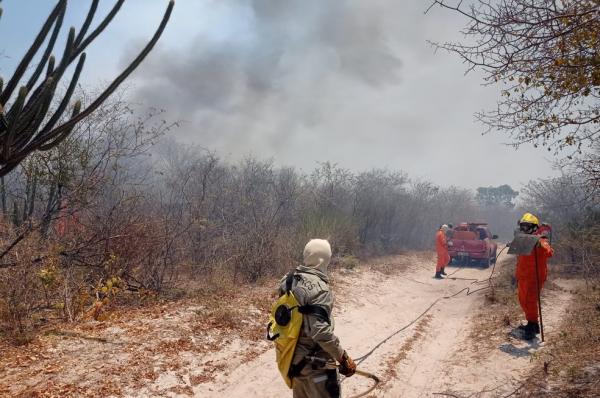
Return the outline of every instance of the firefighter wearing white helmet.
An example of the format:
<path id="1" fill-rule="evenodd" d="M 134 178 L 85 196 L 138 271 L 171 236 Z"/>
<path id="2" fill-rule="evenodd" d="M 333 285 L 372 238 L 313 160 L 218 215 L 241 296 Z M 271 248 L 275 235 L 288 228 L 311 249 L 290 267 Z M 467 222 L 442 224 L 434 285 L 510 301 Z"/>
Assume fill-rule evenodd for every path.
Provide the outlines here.
<path id="1" fill-rule="evenodd" d="M 280 300 L 285 300 L 286 296 L 294 298 L 302 309 L 302 323 L 293 353 L 287 360 L 291 360 L 287 374 L 281 374 L 292 389 L 294 398 L 339 398 L 341 394 L 336 360 L 339 364 L 339 372 L 346 376 L 353 376 L 357 366 L 342 347 L 338 338 L 334 333 L 334 322 L 331 312 L 333 305 L 333 294 L 330 289 L 327 270 L 331 257 L 331 248 L 328 240 L 312 239 L 306 245 L 303 252 L 304 264 L 299 266 L 281 280 L 279 290 Z M 278 363 L 280 371 L 285 370 L 289 365 Z M 281 353 L 286 351 L 286 347 L 278 347 L 277 350 Z M 283 355 L 278 355 L 278 361 L 285 359 Z M 286 331 L 281 326 L 277 331 Z M 274 319 L 279 315 L 274 312 Z M 292 317 L 297 315 L 292 311 Z M 318 357 L 319 361 L 313 359 Z"/>

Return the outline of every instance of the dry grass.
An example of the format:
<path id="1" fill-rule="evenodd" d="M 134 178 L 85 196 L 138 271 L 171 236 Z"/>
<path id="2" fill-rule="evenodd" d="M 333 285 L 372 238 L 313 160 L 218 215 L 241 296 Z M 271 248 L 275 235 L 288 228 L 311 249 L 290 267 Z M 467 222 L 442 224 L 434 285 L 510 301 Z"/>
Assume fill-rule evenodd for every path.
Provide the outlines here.
<path id="1" fill-rule="evenodd" d="M 513 268 L 504 266 L 499 268 L 493 280 L 493 288 L 488 291 L 485 295 L 485 304 L 476 316 L 479 322 L 474 322 L 470 332 L 469 338 L 473 345 L 473 353 L 481 353 L 482 357 L 490 350 L 496 349 L 498 345 L 506 339 L 506 335 L 505 330 L 509 327 L 517 327 L 522 317 L 521 310 L 517 299 L 513 277 Z"/>
<path id="2" fill-rule="evenodd" d="M 175 301 L 154 297 L 137 304 L 129 302 L 125 305 L 112 307 L 110 316 L 101 322 L 89 320 L 74 324 L 62 322 L 47 327 L 26 346 L 16 347 L 6 342 L 0 342 L 0 381 L 0 396 L 53 397 L 122 396 L 155 384 L 160 373 L 183 375 L 191 369 L 197 369 L 189 375 L 192 386 L 222 373 L 224 364 L 217 361 L 203 360 L 235 338 L 245 342 L 254 342 L 254 348 L 243 348 L 241 355 L 248 359 L 259 354 L 266 348 L 259 341 L 264 340 L 264 328 L 269 306 L 274 299 L 277 280 L 273 279 L 257 285 L 231 285 L 227 283 L 216 284 L 211 279 L 210 287 L 196 284 L 185 297 Z M 173 393 L 189 395 L 191 390 L 182 383 Z"/>
<path id="3" fill-rule="evenodd" d="M 413 334 L 405 341 L 397 352 L 386 362 L 387 368 L 385 374 L 385 379 L 381 381 L 381 386 L 393 379 L 398 375 L 397 370 L 398 365 L 401 361 L 405 360 L 415 345 L 421 338 L 423 336 L 433 317 L 432 315 L 428 314 L 421 319 L 416 325 Z"/>
<path id="4" fill-rule="evenodd" d="M 545 354 L 535 358 L 536 364 L 534 371 L 537 375 L 523 389 L 519 396 L 528 397 L 600 397 L 600 289 L 596 288 L 576 294 L 573 306 L 569 310 L 565 317 L 560 333 L 560 339 L 555 339 L 550 342 Z"/>
<path id="5" fill-rule="evenodd" d="M 584 292 L 568 291 L 575 296 L 572 305 L 567 308 L 561 320 L 560 331 L 547 341 L 545 349 L 531 356 L 535 364 L 531 372 L 522 382 L 514 393 L 515 397 L 600 397 L 600 289 L 596 288 Z M 517 298 L 511 267 L 502 267 L 494 281 L 495 288 L 485 296 L 485 308 L 476 316 L 483 322 L 477 322 L 471 330 L 470 339 L 473 344 L 473 352 L 488 352 L 506 339 L 506 330 L 518 325 L 523 316 Z M 562 279 L 571 279 L 575 277 L 567 272 L 567 268 L 554 264 L 552 277 L 558 276 Z M 556 294 L 566 290 L 549 280 L 544 289 L 549 294 Z"/>

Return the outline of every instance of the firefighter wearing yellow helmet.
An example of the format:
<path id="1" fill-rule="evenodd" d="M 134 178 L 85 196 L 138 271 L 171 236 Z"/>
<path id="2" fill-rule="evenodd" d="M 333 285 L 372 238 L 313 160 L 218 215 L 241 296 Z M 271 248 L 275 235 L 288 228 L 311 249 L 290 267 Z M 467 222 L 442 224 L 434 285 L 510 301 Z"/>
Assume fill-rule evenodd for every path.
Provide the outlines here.
<path id="1" fill-rule="evenodd" d="M 543 231 L 538 218 L 530 213 L 525 213 L 519 221 L 519 229 L 521 233 L 535 235 L 540 235 L 539 241 L 536 245 L 531 253 L 526 255 L 519 255 L 517 260 L 516 277 L 518 284 L 518 292 L 519 302 L 528 323 L 519 327 L 523 332 L 523 338 L 527 340 L 533 339 L 540 330 L 538 305 L 538 299 L 544 284 L 547 278 L 547 259 L 553 256 L 554 251 L 550 244 L 548 237 Z"/>

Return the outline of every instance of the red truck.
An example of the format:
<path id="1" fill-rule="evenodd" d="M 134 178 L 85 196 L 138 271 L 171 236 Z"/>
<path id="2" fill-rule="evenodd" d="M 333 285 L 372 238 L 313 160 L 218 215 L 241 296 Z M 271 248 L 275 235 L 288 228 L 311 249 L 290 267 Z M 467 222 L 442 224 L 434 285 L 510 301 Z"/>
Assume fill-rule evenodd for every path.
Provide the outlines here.
<path id="1" fill-rule="evenodd" d="M 497 244 L 493 241 L 499 237 L 491 234 L 487 223 L 462 223 L 449 232 L 448 249 L 452 262 L 465 264 L 469 264 L 473 261 L 487 267 L 496 262 Z"/>

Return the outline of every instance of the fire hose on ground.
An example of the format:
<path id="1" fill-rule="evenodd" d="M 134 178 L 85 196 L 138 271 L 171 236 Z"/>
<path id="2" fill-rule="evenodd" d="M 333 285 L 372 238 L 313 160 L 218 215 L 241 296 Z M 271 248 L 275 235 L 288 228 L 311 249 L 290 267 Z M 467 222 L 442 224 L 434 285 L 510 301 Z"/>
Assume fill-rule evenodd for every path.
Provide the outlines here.
<path id="1" fill-rule="evenodd" d="M 507 246 L 500 250 L 497 255 L 492 269 L 488 278 L 479 280 L 472 278 L 451 278 L 449 277 L 445 279 L 462 280 L 470 280 L 472 281 L 471 285 L 475 284 L 479 284 L 487 282 L 487 286 L 471 290 L 470 285 L 451 295 L 439 297 L 435 300 L 419 315 L 401 328 L 395 331 L 375 345 L 371 350 L 361 357 L 355 359 L 358 366 L 379 348 L 395 336 L 411 326 L 424 316 L 441 300 L 453 298 L 466 291 L 467 296 L 486 289 L 493 287 L 492 280 L 498 258 L 503 251 L 509 247 Z M 382 381 L 374 374 L 357 369 L 355 374 L 375 380 L 375 384 L 366 391 L 351 397 L 352 398 L 357 398 L 365 396 L 374 390 Z M 311 358 L 318 362 L 325 360 L 318 358 Z M 460 269 L 449 275 L 452 275 L 460 270 Z"/>

